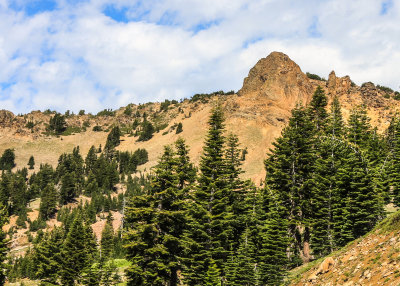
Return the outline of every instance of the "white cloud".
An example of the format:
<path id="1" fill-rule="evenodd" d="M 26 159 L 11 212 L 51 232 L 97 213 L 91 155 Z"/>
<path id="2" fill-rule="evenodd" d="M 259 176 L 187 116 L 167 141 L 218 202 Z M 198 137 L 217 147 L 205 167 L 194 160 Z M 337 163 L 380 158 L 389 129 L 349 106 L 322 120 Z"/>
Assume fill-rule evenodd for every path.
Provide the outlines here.
<path id="1" fill-rule="evenodd" d="M 15 11 L 7 7 L 5 0 L 0 0 L 0 106 L 18 113 L 38 109 L 52 108 L 60 111 L 85 109 L 92 112 L 105 108 L 115 108 L 133 102 L 143 102 L 186 97 L 198 92 L 239 89 L 248 71 L 258 60 L 275 50 L 287 53 L 305 71 L 314 72 L 326 77 L 333 68 L 340 75 L 349 74 L 357 84 L 369 80 L 398 89 L 400 84 L 396 74 L 400 61 L 400 25 L 400 5 L 396 2 L 381 16 L 382 2 L 377 0 L 349 1 L 345 0 L 307 1 L 281 0 L 247 1 L 243 0 L 231 1 L 192 0 L 188 1 L 169 0 L 139 1 L 117 0 L 85 1 L 73 6 L 65 0 L 58 0 L 58 9 L 27 17 L 23 11 Z M 103 14 L 103 8 L 112 4 L 118 9 L 126 7 L 127 17 L 135 20 L 128 23 L 117 22 Z"/>

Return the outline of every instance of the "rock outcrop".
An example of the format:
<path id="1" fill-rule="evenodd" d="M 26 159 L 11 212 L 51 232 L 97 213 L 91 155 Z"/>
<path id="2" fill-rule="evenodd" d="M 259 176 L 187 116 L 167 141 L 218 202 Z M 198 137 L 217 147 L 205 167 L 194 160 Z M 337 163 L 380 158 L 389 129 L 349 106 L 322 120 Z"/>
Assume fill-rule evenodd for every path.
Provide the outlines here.
<path id="1" fill-rule="evenodd" d="M 13 126 L 13 123 L 15 116 L 12 112 L 5 110 L 0 110 L 0 128 L 9 128 Z"/>
<path id="2" fill-rule="evenodd" d="M 248 75 L 244 80 L 243 86 L 238 93 L 239 96 L 251 96 L 267 98 L 274 101 L 286 100 L 284 101 L 292 100 L 296 101 L 300 100 L 304 102 L 308 101 L 309 98 L 313 91 L 312 85 L 306 75 L 301 71 L 300 67 L 285 54 L 278 52 L 273 52 L 265 58 L 260 59 L 254 67 L 250 71 Z"/>

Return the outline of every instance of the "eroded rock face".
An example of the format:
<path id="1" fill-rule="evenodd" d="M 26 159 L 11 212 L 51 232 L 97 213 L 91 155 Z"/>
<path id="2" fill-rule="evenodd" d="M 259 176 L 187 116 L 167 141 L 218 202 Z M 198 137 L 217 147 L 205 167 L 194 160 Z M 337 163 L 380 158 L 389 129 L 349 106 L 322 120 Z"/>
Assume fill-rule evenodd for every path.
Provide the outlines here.
<path id="1" fill-rule="evenodd" d="M 12 127 L 15 116 L 12 112 L 5 110 L 0 110 L 0 127 L 3 128 L 8 127 Z"/>
<path id="2" fill-rule="evenodd" d="M 312 85 L 306 75 L 301 71 L 300 67 L 285 54 L 278 52 L 272 52 L 269 56 L 258 61 L 256 65 L 251 69 L 248 76 L 244 80 L 243 87 L 239 90 L 238 95 L 241 96 L 251 95 L 259 97 L 265 97 L 272 100 L 284 100 L 295 97 L 301 100 L 305 103 L 313 91 Z"/>
<path id="3" fill-rule="evenodd" d="M 341 77 L 337 77 L 334 71 L 332 71 L 329 75 L 328 81 L 327 82 L 328 94 L 332 96 L 342 94 L 349 94 L 352 86 L 352 83 L 350 77 L 348 76 Z"/>

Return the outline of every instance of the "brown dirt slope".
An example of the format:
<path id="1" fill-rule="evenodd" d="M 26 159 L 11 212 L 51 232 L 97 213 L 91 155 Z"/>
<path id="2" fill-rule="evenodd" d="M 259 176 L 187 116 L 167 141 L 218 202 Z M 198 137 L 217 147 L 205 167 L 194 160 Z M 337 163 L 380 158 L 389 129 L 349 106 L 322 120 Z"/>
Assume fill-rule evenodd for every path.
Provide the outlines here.
<path id="1" fill-rule="evenodd" d="M 389 217 L 375 228 L 376 229 L 365 236 L 351 243 L 343 249 L 333 254 L 328 257 L 301 267 L 292 271 L 293 280 L 289 285 L 295 286 L 305 285 L 329 285 L 333 286 L 338 285 L 348 286 L 365 285 L 400 285 L 400 211 Z"/>

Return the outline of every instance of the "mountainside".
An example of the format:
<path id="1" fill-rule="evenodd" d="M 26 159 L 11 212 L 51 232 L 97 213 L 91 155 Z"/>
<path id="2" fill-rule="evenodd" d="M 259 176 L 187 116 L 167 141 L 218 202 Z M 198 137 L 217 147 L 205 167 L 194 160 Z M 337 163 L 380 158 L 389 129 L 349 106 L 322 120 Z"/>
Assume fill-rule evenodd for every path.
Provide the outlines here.
<path id="1" fill-rule="evenodd" d="M 395 92 L 378 88 L 372 83 L 366 83 L 359 87 L 352 82 L 349 76 L 337 77 L 334 72 L 330 73 L 328 80 L 311 79 L 302 72 L 299 66 L 283 53 L 275 52 L 260 60 L 250 71 L 242 87 L 237 94 L 223 94 L 199 95 L 198 98 L 187 99 L 180 103 L 172 104 L 160 111 L 162 103 L 150 103 L 142 105 L 128 105 L 132 110 L 131 114 L 124 112 L 127 106 L 115 111 L 112 116 L 100 112 L 98 116 L 88 115 L 70 115 L 66 117 L 68 136 L 49 136 L 45 129 L 54 113 L 35 111 L 28 114 L 15 116 L 12 112 L 0 110 L 0 153 L 9 148 L 15 149 L 17 168 L 25 167 L 31 154 L 35 154 L 36 164 L 36 172 L 40 163 L 49 163 L 55 166 L 60 155 L 65 152 L 71 152 L 74 147 L 79 146 L 82 154 L 86 154 L 91 146 L 104 145 L 111 125 L 129 126 L 133 123 L 137 112 L 146 112 L 150 119 L 162 129 L 148 141 L 138 142 L 136 137 L 126 133 L 118 149 L 122 151 L 133 151 L 139 148 L 146 148 L 149 152 L 149 162 L 143 166 L 142 170 L 152 168 L 162 151 L 162 146 L 173 143 L 180 135 L 184 138 L 190 147 L 190 156 L 196 164 L 200 157 L 210 109 L 217 101 L 221 103 L 225 111 L 227 131 L 238 134 L 242 148 L 247 148 L 248 153 L 243 166 L 245 172 L 244 177 L 253 179 L 258 183 L 265 177 L 263 163 L 264 157 L 259 154 L 266 154 L 272 143 L 287 123 L 292 108 L 299 104 L 307 104 L 317 86 L 321 86 L 328 96 L 330 102 L 335 95 L 341 101 L 344 117 L 348 118 L 350 110 L 357 105 L 365 104 L 373 126 L 383 133 L 389 123 L 389 116 L 398 110 L 400 103 L 395 98 Z M 175 128 L 180 121 L 183 126 L 183 132 L 175 135 Z M 97 132 L 92 130 L 94 126 L 100 126 L 103 131 Z"/>
<path id="2" fill-rule="evenodd" d="M 341 285 L 345 286 L 356 285 L 399 285 L 400 281 L 400 257 L 399 253 L 400 245 L 400 213 L 397 212 L 377 226 L 373 231 L 326 258 L 318 260 L 310 265 L 306 265 L 292 271 L 293 275 L 296 276 L 290 285 Z"/>
<path id="3" fill-rule="evenodd" d="M 236 152 L 235 142 L 222 138 L 221 153 L 223 158 L 229 154 L 224 144 L 233 143 L 233 152 L 233 171 L 243 163 L 243 179 L 252 179 L 255 185 L 271 186 L 285 199 L 286 187 L 296 180 L 286 176 L 293 171 L 293 176 L 314 185 L 310 197 L 299 198 L 297 214 L 300 219 L 289 235 L 297 236 L 296 246 L 291 245 L 298 253 L 299 260 L 287 267 L 291 268 L 330 253 L 309 246 L 322 244 L 320 234 L 331 227 L 321 226 L 320 233 L 314 232 L 310 243 L 309 227 L 317 229 L 314 223 L 319 220 L 325 222 L 325 211 L 331 212 L 331 196 L 325 203 L 326 191 L 334 193 L 337 189 L 317 185 L 325 180 L 340 181 L 346 174 L 350 179 L 341 184 L 342 197 L 336 197 L 336 208 L 349 207 L 339 221 L 329 215 L 329 223 L 335 222 L 336 234 L 341 239 L 340 226 L 359 206 L 352 208 L 354 199 L 368 215 L 369 209 L 360 203 L 368 201 L 357 193 L 368 196 L 374 191 L 374 201 L 382 211 L 374 213 L 374 221 L 370 228 L 365 228 L 337 243 L 336 249 L 371 230 L 375 223 L 385 217 L 383 206 L 392 202 L 399 207 L 394 184 L 380 171 L 371 175 L 369 162 L 365 163 L 362 149 L 349 138 L 332 138 L 334 148 L 320 157 L 310 156 L 320 152 L 312 140 L 330 137 L 318 132 L 302 121 L 310 115 L 300 107 L 292 114 L 292 109 L 299 105 L 313 104 L 317 93 L 324 96 L 323 110 L 329 108 L 335 98 L 341 103 L 344 120 L 348 119 L 354 107 L 364 105 L 373 126 L 381 133 L 386 132 L 393 115 L 400 109 L 399 92 L 368 82 L 358 86 L 352 82 L 349 76 L 339 77 L 332 71 L 327 81 L 316 75 L 302 72 L 299 66 L 283 53 L 273 52 L 254 66 L 244 80 L 243 86 L 237 93 L 220 91 L 210 94 L 197 94 L 189 99 L 139 105 L 131 104 L 114 111 L 104 110 L 93 116 L 82 111 L 77 115 L 67 112 L 63 115 L 53 111 L 37 111 L 17 116 L 6 110 L 0 110 L 0 153 L 9 148 L 14 149 L 16 165 L 13 172 L 25 168 L 33 155 L 35 163 L 34 167 L 20 172 L 13 178 L 2 177 L 3 193 L 12 188 L 20 190 L 26 197 L 15 195 L 14 190 L 7 194 L 11 199 L 7 203 L 13 210 L 9 223 L 3 228 L 11 237 L 11 256 L 16 257 L 24 256 L 32 245 L 41 239 L 42 234 L 63 225 L 83 207 L 90 219 L 84 222 L 94 234 L 94 238 L 99 244 L 106 225 L 118 234 L 124 221 L 125 200 L 151 188 L 149 179 L 141 175 L 152 169 L 165 151 L 164 146 L 176 142 L 179 137 L 183 137 L 190 150 L 188 154 L 195 166 L 199 168 L 208 132 L 211 111 L 218 103 L 222 108 L 220 129 L 237 135 L 240 145 Z M 338 252 L 322 264 L 322 271 L 314 269 L 298 277 L 300 285 L 308 284 L 339 285 L 343 283 L 381 283 L 382 279 L 390 285 L 388 276 L 397 274 L 396 261 L 393 249 L 397 249 L 396 233 L 392 227 L 400 215 L 396 215 L 378 231 Z M 244 187 L 246 197 L 257 189 L 255 196 L 264 196 L 265 202 L 255 199 L 252 206 L 259 204 L 270 217 L 268 221 L 270 229 L 279 228 L 273 216 L 282 214 L 272 208 L 272 196 L 268 187 L 256 188 L 241 182 L 238 186 L 232 183 L 231 189 Z M 264 185 L 265 173 L 264 161 L 274 141 L 288 124 L 292 127 L 292 139 L 282 139 L 274 151 L 279 150 L 284 165 L 289 158 L 295 162 L 281 167 L 269 159 L 269 175 Z M 366 124 L 372 152 L 365 156 L 378 156 L 379 165 L 373 172 L 384 169 L 386 153 L 379 153 L 382 142 L 372 140 L 379 136 Z M 334 165 L 343 167 L 336 177 L 329 178 L 332 164 L 327 161 L 312 166 L 318 159 L 335 157 L 329 152 L 341 144 L 345 147 Z M 387 262 L 381 276 L 373 267 L 380 261 Z M 146 154 L 142 164 L 133 151 L 144 150 Z M 50 166 L 38 175 L 42 163 L 49 163 L 56 169 L 53 174 Z M 49 215 L 44 217 L 43 200 L 49 205 Z M 117 143 L 111 146 L 113 131 L 118 133 Z M 320 208 L 316 201 L 329 206 L 329 210 Z M 294 152 L 296 139 L 300 142 L 298 153 Z M 294 164 L 304 167 L 303 173 L 299 173 Z M 394 168 L 388 171 L 392 176 L 399 173 Z M 358 175 L 363 184 L 352 178 L 354 174 Z M 381 256 L 378 249 L 391 252 Z M 319 167 L 320 177 L 313 177 Z M 297 189 L 293 188 L 288 190 L 296 195 Z M 303 206 L 309 217 L 303 217 Z M 351 221 L 346 229 L 352 231 Z M 117 234 L 119 244 L 123 235 Z M 305 137 L 307 145 L 300 145 Z M 332 239 L 332 234 L 327 234 L 326 239 Z M 228 207 L 226 202 L 217 205 Z M 47 196 L 46 190 L 55 197 Z M 224 173 L 228 168 L 223 163 Z"/>

